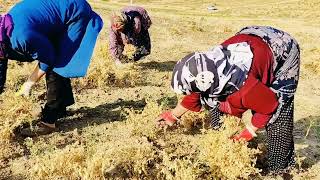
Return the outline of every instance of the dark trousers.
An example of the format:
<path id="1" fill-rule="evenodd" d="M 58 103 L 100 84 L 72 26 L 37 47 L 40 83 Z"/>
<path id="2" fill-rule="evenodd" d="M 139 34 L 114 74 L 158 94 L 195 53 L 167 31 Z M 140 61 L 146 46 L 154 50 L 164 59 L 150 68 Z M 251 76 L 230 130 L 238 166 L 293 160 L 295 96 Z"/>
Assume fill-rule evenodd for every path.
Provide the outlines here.
<path id="1" fill-rule="evenodd" d="M 66 107 L 71 105 L 74 104 L 74 99 L 72 91 L 71 82 L 69 78 L 67 78 L 63 77 L 56 73 L 52 71 L 48 71 L 46 74 L 47 94 L 47 101 L 43 110 L 42 109 L 42 114 L 41 121 L 52 124 L 56 122 L 61 116 L 65 114 L 66 108 Z"/>
<path id="2" fill-rule="evenodd" d="M 7 68 L 8 60 L 0 60 L 0 95 L 3 91 L 5 86 L 7 71 Z"/>
<path id="3" fill-rule="evenodd" d="M 283 52 L 282 58 L 278 59 L 278 67 L 275 72 L 275 80 L 271 86 L 276 91 L 279 98 L 279 104 L 277 109 L 273 116 L 266 127 L 267 137 L 268 160 L 269 170 L 275 173 L 280 173 L 286 170 L 295 165 L 294 140 L 293 134 L 294 122 L 294 94 L 296 90 L 298 84 L 300 64 L 300 49 L 298 43 L 293 39 L 292 39 Z"/>
<path id="4" fill-rule="evenodd" d="M 149 55 L 151 52 L 151 43 L 150 36 L 148 30 L 142 30 L 138 36 L 134 43 L 134 46 L 137 48 L 133 56 L 134 57 L 134 61 L 137 61 L 143 57 Z"/>
<path id="5" fill-rule="evenodd" d="M 219 104 L 218 106 L 209 110 L 211 119 L 210 124 L 211 128 L 215 130 L 217 130 L 221 127 L 223 123 L 221 117 L 221 115 L 222 117 L 224 113 L 222 113 L 219 109 Z"/>
<path id="6" fill-rule="evenodd" d="M 293 102 L 294 98 L 292 97 L 285 102 L 281 108 L 280 114 L 278 118 L 274 123 L 270 124 L 266 127 L 267 137 L 268 162 L 269 171 L 277 173 L 281 172 L 295 165 L 294 141 L 293 134 L 293 130 L 294 124 L 293 120 L 294 104 Z"/>

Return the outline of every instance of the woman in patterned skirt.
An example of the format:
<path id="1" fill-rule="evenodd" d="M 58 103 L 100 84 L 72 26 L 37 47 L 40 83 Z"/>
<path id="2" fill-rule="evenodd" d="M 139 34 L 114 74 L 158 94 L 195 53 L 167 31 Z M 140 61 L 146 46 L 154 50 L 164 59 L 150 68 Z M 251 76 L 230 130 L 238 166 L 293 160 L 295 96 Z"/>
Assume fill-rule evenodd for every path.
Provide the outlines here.
<path id="1" fill-rule="evenodd" d="M 294 94 L 296 90 L 299 76 L 300 56 L 299 46 L 296 40 L 285 32 L 271 27 L 259 26 L 252 26 L 244 28 L 238 33 L 210 51 L 206 52 L 197 52 L 189 54 L 176 64 L 173 73 L 171 85 L 175 92 L 186 94 L 182 100 L 174 109 L 163 113 L 156 119 L 158 126 L 170 126 L 177 122 L 178 118 L 188 111 L 200 111 L 202 106 L 208 107 L 212 117 L 211 122 L 212 128 L 217 129 L 221 126 L 220 116 L 225 113 L 236 116 L 241 118 L 243 113 L 248 110 L 252 110 L 252 114 L 251 124 L 246 127 L 242 132 L 232 137 L 236 141 L 242 139 L 249 141 L 256 136 L 255 132 L 261 128 L 265 128 L 267 133 L 268 167 L 270 171 L 275 173 L 282 172 L 295 164 L 294 155 L 293 128 L 293 106 Z"/>

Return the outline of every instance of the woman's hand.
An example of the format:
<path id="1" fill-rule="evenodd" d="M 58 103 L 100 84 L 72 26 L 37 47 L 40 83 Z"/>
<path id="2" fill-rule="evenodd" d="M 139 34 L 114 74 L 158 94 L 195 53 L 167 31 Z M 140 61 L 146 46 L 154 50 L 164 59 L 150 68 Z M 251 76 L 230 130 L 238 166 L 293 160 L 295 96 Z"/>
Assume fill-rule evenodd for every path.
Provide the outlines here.
<path id="1" fill-rule="evenodd" d="M 254 125 L 248 125 L 242 132 L 238 134 L 231 137 L 232 140 L 236 141 L 240 141 L 242 139 L 246 141 L 250 141 L 251 140 L 255 137 L 257 136 L 255 132 L 259 129 L 258 128 L 253 126 Z"/>
<path id="2" fill-rule="evenodd" d="M 15 96 L 23 96 L 27 97 L 30 96 L 32 87 L 33 87 L 36 82 L 34 82 L 29 80 L 23 84 L 20 88 L 18 92 L 15 93 Z"/>
<path id="3" fill-rule="evenodd" d="M 30 96 L 32 87 L 38 82 L 45 73 L 45 71 L 41 70 L 38 63 L 33 72 L 29 77 L 27 81 L 23 84 L 19 90 L 15 95 L 18 96 Z"/>
<path id="4" fill-rule="evenodd" d="M 179 119 L 174 115 L 173 114 L 171 111 L 166 111 L 162 113 L 161 113 L 159 117 L 156 119 L 156 123 L 157 127 L 173 126 L 178 120 L 179 122 Z"/>
<path id="5" fill-rule="evenodd" d="M 185 108 L 179 103 L 175 108 L 170 111 L 166 111 L 161 114 L 160 114 L 158 118 L 156 118 L 156 123 L 157 127 L 173 126 L 176 122 L 180 120 L 178 117 L 180 117 L 189 110 Z"/>
<path id="6" fill-rule="evenodd" d="M 221 102 L 219 105 L 219 109 L 221 112 L 235 116 L 239 118 L 241 118 L 243 113 L 247 110 L 245 109 L 234 108 L 228 101 L 224 101 L 226 102 Z"/>

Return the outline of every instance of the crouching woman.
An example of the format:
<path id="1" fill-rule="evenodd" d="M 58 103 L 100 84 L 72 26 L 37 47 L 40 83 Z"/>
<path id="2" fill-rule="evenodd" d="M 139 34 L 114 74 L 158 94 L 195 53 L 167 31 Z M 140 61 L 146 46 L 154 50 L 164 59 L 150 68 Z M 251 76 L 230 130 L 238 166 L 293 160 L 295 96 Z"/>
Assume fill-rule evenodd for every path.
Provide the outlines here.
<path id="1" fill-rule="evenodd" d="M 173 125 L 186 111 L 200 111 L 202 105 L 208 107 L 211 115 L 211 125 L 213 129 L 218 129 L 222 123 L 220 119 L 222 114 L 230 114 L 241 118 L 243 113 L 248 110 L 251 110 L 252 114 L 251 124 L 246 127 L 242 132 L 232 137 L 235 140 L 243 139 L 249 141 L 256 136 L 256 131 L 261 128 L 265 128 L 267 133 L 268 166 L 270 171 L 276 173 L 282 172 L 295 164 L 294 155 L 293 126 L 293 114 L 294 94 L 296 90 L 298 82 L 300 61 L 300 53 L 299 46 L 296 40 L 285 32 L 271 27 L 259 26 L 252 26 L 244 28 L 234 36 L 228 39 L 210 51 L 206 52 L 196 52 L 188 55 L 178 62 L 175 66 L 172 77 L 172 88 L 178 93 L 182 93 L 186 95 L 178 105 L 173 110 L 162 113 L 157 119 L 157 124 L 160 126 Z"/>
<path id="2" fill-rule="evenodd" d="M 150 37 L 148 29 L 149 29 L 152 23 L 151 19 L 147 12 L 143 7 L 135 6 L 127 6 L 121 10 L 121 15 L 113 15 L 111 19 L 111 26 L 109 32 L 109 46 L 111 54 L 114 59 L 116 64 L 118 65 L 122 63 L 126 63 L 130 61 L 138 61 L 143 57 L 149 55 L 151 52 L 151 44 Z M 125 46 L 128 46 L 129 44 L 135 47 L 132 57 L 130 57 L 123 53 Z"/>
<path id="3" fill-rule="evenodd" d="M 28 79 L 23 85 L 17 95 L 28 95 L 33 85 L 44 75 L 46 75 L 47 93 L 47 101 L 41 113 L 40 121 L 37 125 L 37 128 L 26 128 L 21 131 L 24 136 L 31 136 L 50 133 L 56 129 L 55 124 L 58 118 L 64 115 L 67 107 L 74 104 L 74 100 L 71 85 L 70 78 L 81 77 L 85 76 L 89 65 L 97 37 L 103 25 L 102 20 L 99 15 L 94 12 L 85 0 L 70 0 L 66 1 L 48 0 L 24 0 L 15 5 L 8 13 L 0 17 L 0 84 L 0 91 L 4 86 L 6 77 L 7 65 L 7 60 L 10 59 L 22 62 L 30 62 L 35 60 L 39 61 L 33 72 Z"/>

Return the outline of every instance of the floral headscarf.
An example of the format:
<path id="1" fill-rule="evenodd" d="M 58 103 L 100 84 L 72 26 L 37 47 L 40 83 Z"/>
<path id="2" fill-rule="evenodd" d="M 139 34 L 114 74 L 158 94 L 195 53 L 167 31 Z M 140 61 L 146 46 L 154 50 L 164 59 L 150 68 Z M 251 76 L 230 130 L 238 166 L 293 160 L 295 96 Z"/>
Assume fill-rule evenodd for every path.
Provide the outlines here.
<path id="1" fill-rule="evenodd" d="M 239 89 L 243 84 L 246 79 L 252 63 L 253 54 L 252 54 L 249 43 L 244 42 L 227 45 L 227 47 L 219 46 L 215 47 L 213 50 L 206 52 L 195 52 L 188 55 L 176 63 L 173 73 L 171 85 L 174 91 L 178 93 L 189 94 L 192 92 L 200 93 L 202 104 L 205 104 L 211 107 L 215 107 L 219 101 Z"/>

